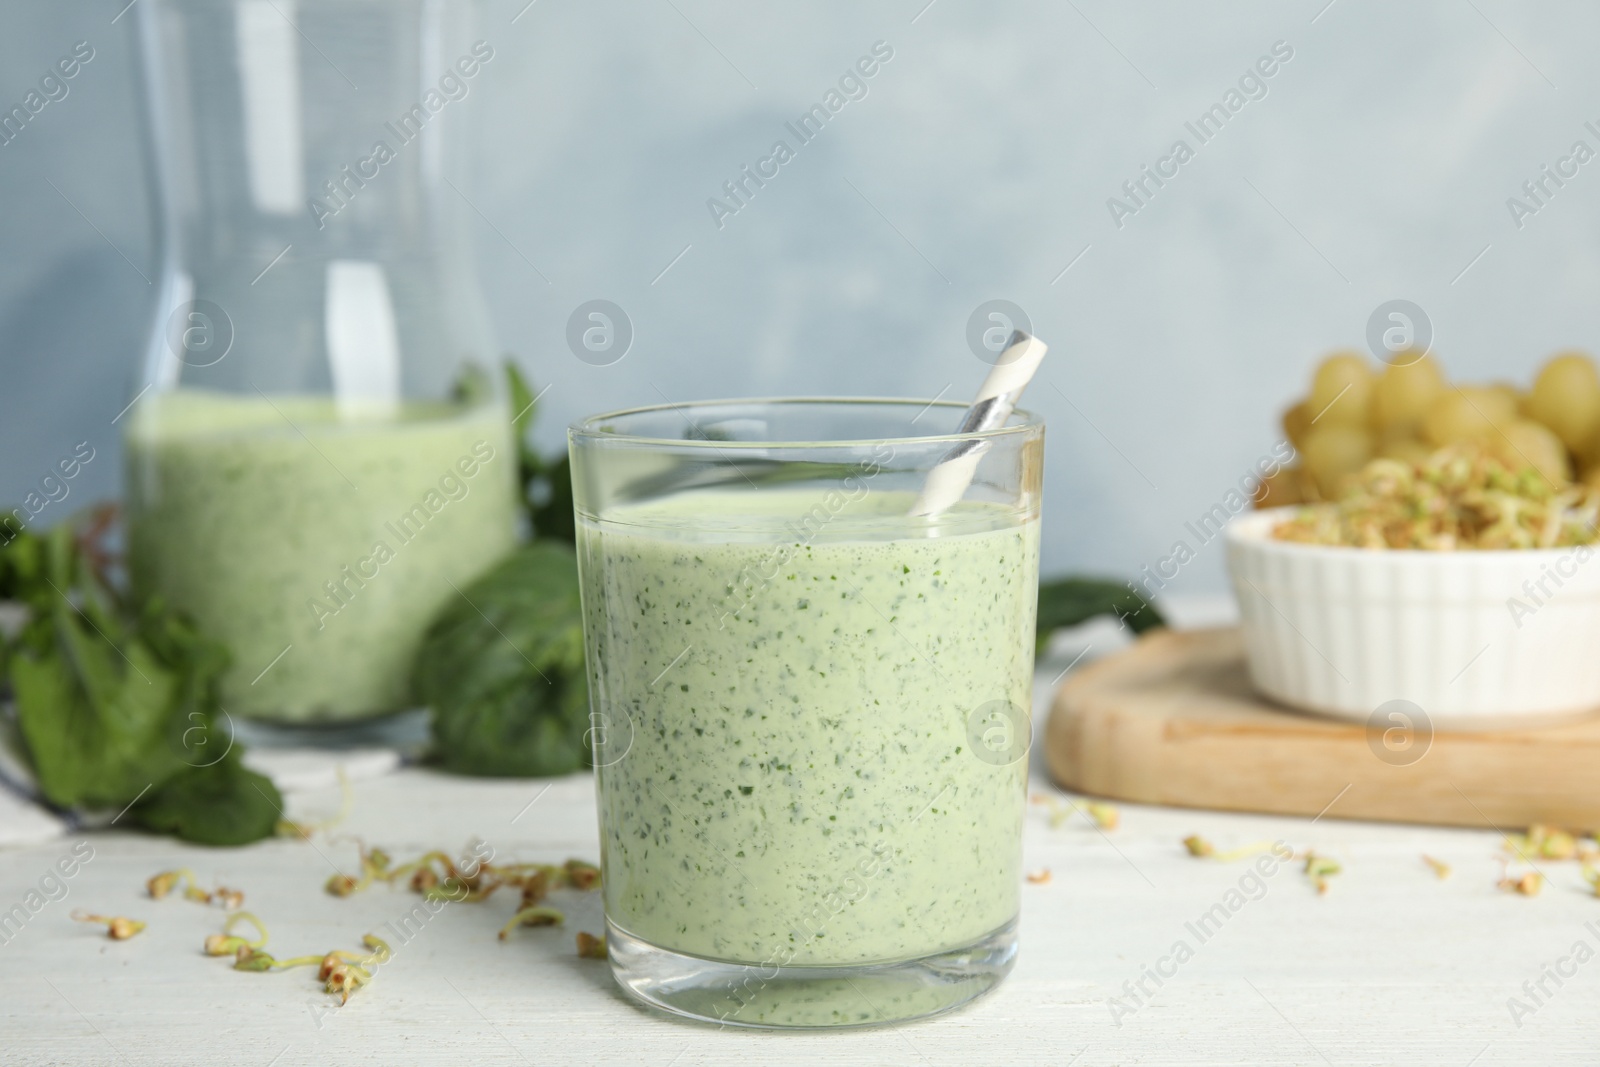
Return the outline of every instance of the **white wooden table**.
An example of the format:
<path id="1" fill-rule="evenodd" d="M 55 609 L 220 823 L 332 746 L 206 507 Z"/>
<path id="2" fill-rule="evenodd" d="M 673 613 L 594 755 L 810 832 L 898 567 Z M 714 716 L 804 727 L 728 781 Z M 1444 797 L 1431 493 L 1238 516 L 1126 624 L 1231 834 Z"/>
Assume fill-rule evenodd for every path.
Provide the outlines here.
<path id="1" fill-rule="evenodd" d="M 209 850 L 112 830 L 0 853 L 0 912 L 19 902 L 79 839 L 91 843 L 95 856 L 0 951 L 0 1062 L 8 1064 L 547 1064 L 733 1065 L 1202 1064 L 1594 1064 L 1600 1061 L 1600 961 L 1570 959 L 1578 941 L 1600 952 L 1600 906 L 1572 863 L 1542 865 L 1551 882 L 1537 898 L 1498 891 L 1497 834 L 1340 822 L 1337 803 L 1321 821 L 1123 806 L 1121 827 L 1103 834 L 1082 817 L 1052 828 L 1042 807 L 1031 808 L 1025 843 L 1027 869 L 1052 871 L 1048 883 L 1024 885 L 1021 957 L 1000 991 L 948 1017 L 888 1029 L 796 1034 L 714 1029 L 643 1011 L 614 989 L 605 963 L 576 958 L 574 931 L 602 929 L 597 895 L 562 895 L 566 929 L 522 929 L 507 943 L 495 939 L 515 900 L 445 906 L 346 1007 L 334 1011 L 308 968 L 270 975 L 241 973 L 199 952 L 203 938 L 220 927 L 221 911 L 173 898 L 152 902 L 142 888 L 154 872 L 190 865 L 204 882 L 239 887 L 273 933 L 269 949 L 282 956 L 358 946 L 360 936 L 408 913 L 419 898 L 384 886 L 341 900 L 321 888 L 335 869 L 354 870 L 355 836 L 385 847 L 399 860 L 436 846 L 458 852 L 475 835 L 493 846 L 499 860 L 597 858 L 592 782 L 583 774 L 551 782 L 470 780 L 411 769 L 356 785 L 352 810 L 331 841 L 274 841 L 239 850 Z M 1234 890 L 1249 866 L 1193 860 L 1179 840 L 1197 831 L 1224 848 L 1270 838 L 1334 855 L 1346 869 L 1320 898 L 1294 864 L 1280 869 L 1202 943 L 1188 926 Z M 68 918 L 74 908 L 145 919 L 149 930 L 120 944 Z M 1194 953 L 1176 971 L 1133 1001 L 1127 991 L 1181 939 Z M 309 819 L 338 809 L 336 790 L 292 794 L 290 815 Z M 1551 965 L 1573 974 L 1545 984 L 1538 1005 L 1522 987 Z M 1455 874 L 1440 882 L 1419 858 L 1425 852 L 1452 863 Z M 1515 1020 L 1507 1002 L 1514 996 L 1535 1010 Z M 1133 1009 L 1114 1020 L 1110 997 Z"/>

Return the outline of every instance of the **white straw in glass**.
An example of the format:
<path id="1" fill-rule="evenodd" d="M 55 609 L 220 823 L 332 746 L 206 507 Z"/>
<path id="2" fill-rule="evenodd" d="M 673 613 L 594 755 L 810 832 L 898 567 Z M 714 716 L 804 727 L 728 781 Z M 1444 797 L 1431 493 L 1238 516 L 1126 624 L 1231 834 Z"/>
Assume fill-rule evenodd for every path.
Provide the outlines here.
<path id="1" fill-rule="evenodd" d="M 1019 329 L 1013 333 L 1006 348 L 986 378 L 977 396 L 967 412 L 959 432 L 963 434 L 979 433 L 1001 427 L 1012 413 L 1021 394 L 1039 367 L 1049 346 Z M 987 440 L 968 440 L 957 445 L 930 471 L 921 493 L 910 512 L 911 516 L 935 516 L 960 500 L 971 483 L 982 455 L 992 446 Z"/>

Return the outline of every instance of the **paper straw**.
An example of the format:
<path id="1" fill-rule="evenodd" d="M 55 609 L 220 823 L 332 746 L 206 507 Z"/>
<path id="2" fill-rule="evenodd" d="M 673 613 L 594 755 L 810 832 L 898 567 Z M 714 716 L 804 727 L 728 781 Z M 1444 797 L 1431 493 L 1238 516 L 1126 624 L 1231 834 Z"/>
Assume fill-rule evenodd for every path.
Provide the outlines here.
<path id="1" fill-rule="evenodd" d="M 1048 349 L 1048 345 L 1019 329 L 1013 333 L 1006 348 L 986 378 L 976 398 L 967 411 L 959 432 L 963 434 L 979 433 L 1001 427 L 1012 413 L 1021 394 L 1037 370 Z M 944 511 L 961 499 L 974 478 L 980 459 L 993 443 L 986 440 L 967 440 L 957 445 L 930 471 L 921 493 L 910 512 L 911 516 L 934 516 Z"/>

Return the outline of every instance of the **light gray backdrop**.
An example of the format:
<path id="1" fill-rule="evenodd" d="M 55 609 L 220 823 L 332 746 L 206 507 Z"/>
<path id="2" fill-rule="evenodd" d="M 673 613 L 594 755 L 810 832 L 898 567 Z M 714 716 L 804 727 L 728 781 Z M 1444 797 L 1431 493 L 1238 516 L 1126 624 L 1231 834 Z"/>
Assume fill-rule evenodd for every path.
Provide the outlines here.
<path id="1" fill-rule="evenodd" d="M 1595 297 L 1600 288 L 1600 160 L 1584 166 L 1518 227 L 1505 202 L 1580 139 L 1600 150 L 1584 121 L 1600 122 L 1600 7 L 1577 2 L 1314 0 L 1217 4 L 1057 0 L 996 4 L 962 0 L 824 1 L 758 6 L 706 0 L 494 0 L 483 33 L 498 49 L 469 100 L 488 140 L 472 197 L 487 219 L 474 236 L 500 336 L 549 391 L 538 435 L 555 448 L 567 420 L 609 406 L 721 395 L 840 393 L 961 396 L 985 371 L 967 346 L 967 321 L 980 302 L 1001 297 L 1022 306 L 1053 352 L 1027 403 L 1049 418 L 1044 567 L 1129 574 L 1158 558 L 1276 442 L 1276 415 L 1327 349 L 1363 345 L 1369 314 L 1387 299 L 1409 298 L 1428 312 L 1444 365 L 1456 377 L 1525 379 L 1553 349 L 1596 346 Z M 74 443 L 89 439 L 100 452 L 73 489 L 75 504 L 118 491 L 115 416 L 127 401 L 154 291 L 148 196 L 137 160 L 138 120 L 125 0 L 19 0 L 0 6 L 0 103 L 8 110 L 76 40 L 92 41 L 97 57 L 0 157 L 0 500 L 15 501 Z M 881 40 L 894 58 L 747 206 L 718 229 L 705 203 Z M 623 306 L 638 334 L 628 357 L 612 367 L 589 367 L 567 351 L 564 325 L 576 305 L 600 296 Z M 1185 129 L 1281 40 L 1293 53 L 1207 144 Z M 1106 201 L 1183 138 L 1195 155 L 1117 226 Z M 1221 550 L 1213 543 L 1172 584 L 1180 594 L 1222 590 Z"/>

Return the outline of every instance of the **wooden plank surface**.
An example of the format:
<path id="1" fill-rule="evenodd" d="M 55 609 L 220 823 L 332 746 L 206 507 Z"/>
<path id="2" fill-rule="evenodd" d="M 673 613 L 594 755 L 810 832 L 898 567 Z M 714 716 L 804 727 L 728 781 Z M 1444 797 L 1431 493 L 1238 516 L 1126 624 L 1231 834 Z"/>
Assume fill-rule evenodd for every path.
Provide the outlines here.
<path id="1" fill-rule="evenodd" d="M 1157 632 L 1069 677 L 1056 695 L 1045 735 L 1045 757 L 1053 777 L 1065 788 L 1144 803 L 1315 816 L 1327 808 L 1328 817 L 1473 826 L 1522 827 L 1538 821 L 1571 828 L 1600 828 L 1600 718 L 1540 728 L 1473 732 L 1434 732 L 1418 721 L 1409 733 L 1381 715 L 1373 726 L 1314 717 L 1279 707 L 1258 696 L 1248 683 L 1239 631 L 1230 629 Z"/>

